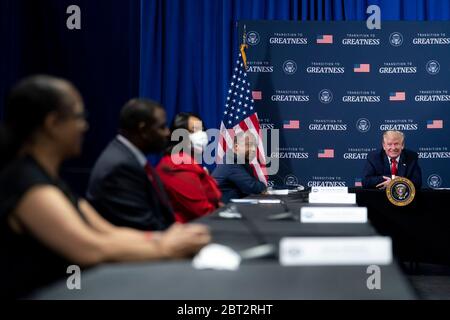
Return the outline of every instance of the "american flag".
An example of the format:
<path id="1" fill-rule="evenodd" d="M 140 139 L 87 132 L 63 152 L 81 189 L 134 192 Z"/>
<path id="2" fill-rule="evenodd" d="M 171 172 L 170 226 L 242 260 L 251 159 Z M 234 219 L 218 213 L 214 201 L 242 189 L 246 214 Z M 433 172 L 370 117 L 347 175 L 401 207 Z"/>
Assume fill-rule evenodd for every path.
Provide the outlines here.
<path id="1" fill-rule="evenodd" d="M 354 67 L 354 72 L 357 73 L 369 73 L 370 71 L 370 64 L 355 64 Z"/>
<path id="2" fill-rule="evenodd" d="M 362 179 L 360 178 L 356 178 L 355 181 L 355 187 L 362 187 Z"/>
<path id="3" fill-rule="evenodd" d="M 333 44 L 333 35 L 318 35 L 316 41 L 317 44 Z"/>
<path id="4" fill-rule="evenodd" d="M 253 100 L 262 100 L 262 92 L 260 91 L 254 91 L 253 90 L 252 95 Z"/>
<path id="5" fill-rule="evenodd" d="M 406 99 L 406 93 L 404 92 L 391 92 L 390 95 L 389 100 L 392 101 L 405 101 Z"/>
<path id="6" fill-rule="evenodd" d="M 285 121 L 283 127 L 285 129 L 299 129 L 300 127 L 300 121 L 298 120 L 288 120 L 290 121 Z"/>
<path id="7" fill-rule="evenodd" d="M 443 120 L 428 120 L 427 123 L 427 129 L 443 129 Z"/>
<path id="8" fill-rule="evenodd" d="M 255 109 L 254 98 L 260 98 L 260 92 L 253 92 L 246 70 L 246 59 L 244 50 L 247 45 L 242 45 L 240 54 L 236 62 L 227 97 L 223 119 L 221 124 L 218 154 L 218 162 L 222 164 L 226 153 L 232 149 L 235 136 L 240 132 L 249 132 L 255 137 L 257 144 L 256 156 L 250 163 L 255 175 L 259 180 L 267 185 L 266 158 L 262 140 L 259 121 L 257 113 Z"/>
<path id="9" fill-rule="evenodd" d="M 318 157 L 319 158 L 334 158 L 334 149 L 326 149 L 322 150 L 319 150 Z"/>

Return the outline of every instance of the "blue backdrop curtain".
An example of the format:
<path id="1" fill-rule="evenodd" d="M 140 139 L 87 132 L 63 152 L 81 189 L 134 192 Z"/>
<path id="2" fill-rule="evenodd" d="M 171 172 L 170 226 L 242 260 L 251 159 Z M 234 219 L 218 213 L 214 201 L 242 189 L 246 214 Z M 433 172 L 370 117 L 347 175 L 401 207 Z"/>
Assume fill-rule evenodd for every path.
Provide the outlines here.
<path id="1" fill-rule="evenodd" d="M 242 19 L 325 21 L 366 20 L 366 8 L 373 3 L 380 6 L 383 20 L 450 20 L 450 1 L 446 0 L 268 0 L 141 0 L 141 46 L 140 95 L 152 98 L 162 102 L 168 111 L 169 118 L 181 111 L 194 111 L 203 118 L 207 127 L 218 127 L 221 120 L 227 87 L 231 73 L 231 64 L 236 53 L 238 40 L 236 33 L 235 22 Z"/>

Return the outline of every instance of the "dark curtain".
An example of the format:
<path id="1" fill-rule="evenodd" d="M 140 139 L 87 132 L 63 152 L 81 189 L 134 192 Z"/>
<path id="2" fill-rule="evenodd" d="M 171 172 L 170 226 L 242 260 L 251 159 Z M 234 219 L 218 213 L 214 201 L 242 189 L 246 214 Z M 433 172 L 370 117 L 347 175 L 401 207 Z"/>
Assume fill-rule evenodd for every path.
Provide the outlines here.
<path id="1" fill-rule="evenodd" d="M 79 88 L 84 98 L 89 117 L 90 129 L 85 138 L 83 157 L 66 163 L 63 169 L 63 175 L 79 193 L 83 193 L 91 166 L 107 143 L 116 133 L 120 108 L 130 98 L 139 95 L 140 9 L 140 0 L 129 1 L 125 0 L 0 0 L 0 69 L 0 116 L 2 115 L 5 96 L 10 87 L 19 79 L 30 74 L 42 73 L 55 75 L 69 79 Z M 66 21 L 69 16 L 66 12 L 68 5 L 78 5 L 81 9 L 81 31 L 69 31 L 66 26 Z"/>
<path id="2" fill-rule="evenodd" d="M 141 0 L 141 49 L 140 94 L 161 101 L 167 109 L 170 118 L 179 111 L 194 111 L 203 118 L 207 127 L 218 127 L 221 120 L 224 102 L 231 71 L 231 64 L 236 53 L 238 40 L 236 36 L 235 22 L 244 19 L 323 21 L 365 20 L 368 5 L 375 4 L 380 6 L 383 20 L 450 20 L 450 1 L 446 0 L 270 0 Z"/>

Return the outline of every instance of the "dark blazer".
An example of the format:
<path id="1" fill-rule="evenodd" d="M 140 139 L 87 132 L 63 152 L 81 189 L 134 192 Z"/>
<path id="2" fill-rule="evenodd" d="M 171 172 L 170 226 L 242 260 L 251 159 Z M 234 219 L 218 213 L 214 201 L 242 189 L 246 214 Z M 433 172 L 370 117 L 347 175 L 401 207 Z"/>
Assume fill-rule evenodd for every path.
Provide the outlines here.
<path id="1" fill-rule="evenodd" d="M 266 185 L 254 177 L 251 167 L 249 165 L 239 164 L 218 164 L 212 175 L 215 178 L 222 193 L 222 202 L 227 203 L 234 198 L 242 198 L 251 194 L 260 194 L 266 189 Z"/>
<path id="2" fill-rule="evenodd" d="M 380 183 L 384 181 L 383 176 L 391 176 L 390 164 L 387 156 L 384 150 L 369 152 L 364 170 L 364 177 L 362 183 L 364 188 L 375 188 Z M 422 184 L 422 176 L 421 169 L 418 163 L 418 154 L 415 152 L 410 150 L 404 149 L 400 156 L 400 162 L 398 165 L 398 176 L 405 177 L 412 181 L 417 189 L 420 189 Z"/>
<path id="3" fill-rule="evenodd" d="M 160 180 L 157 181 L 164 193 L 162 199 L 157 194 L 145 171 L 131 151 L 122 143 L 115 138 L 107 147 L 100 156 L 95 165 L 91 174 L 87 194 L 87 199 L 96 209 L 102 216 L 115 225 L 133 228 L 143 230 L 163 230 L 168 228 L 174 221 L 174 216 L 170 207 L 168 199 Z"/>

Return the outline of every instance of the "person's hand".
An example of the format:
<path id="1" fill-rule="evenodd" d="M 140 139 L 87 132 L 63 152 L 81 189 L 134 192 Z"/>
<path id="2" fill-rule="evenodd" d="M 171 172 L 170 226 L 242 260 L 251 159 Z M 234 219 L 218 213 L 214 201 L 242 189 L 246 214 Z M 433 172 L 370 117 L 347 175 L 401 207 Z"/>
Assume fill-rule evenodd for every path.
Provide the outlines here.
<path id="1" fill-rule="evenodd" d="M 188 257 L 196 253 L 211 241 L 211 238 L 209 230 L 206 226 L 197 224 L 189 224 L 185 225 L 175 224 L 166 231 L 162 233 L 158 241 L 161 252 L 164 257 L 174 259 Z"/>
<path id="2" fill-rule="evenodd" d="M 225 207 L 225 204 L 223 202 L 219 202 L 218 205 L 219 208 L 221 208 Z"/>
<path id="3" fill-rule="evenodd" d="M 385 181 L 377 185 L 376 188 L 381 189 L 381 190 L 385 189 L 390 182 L 391 182 L 391 178 L 389 177 L 383 176 L 383 179 L 385 179 Z"/>

